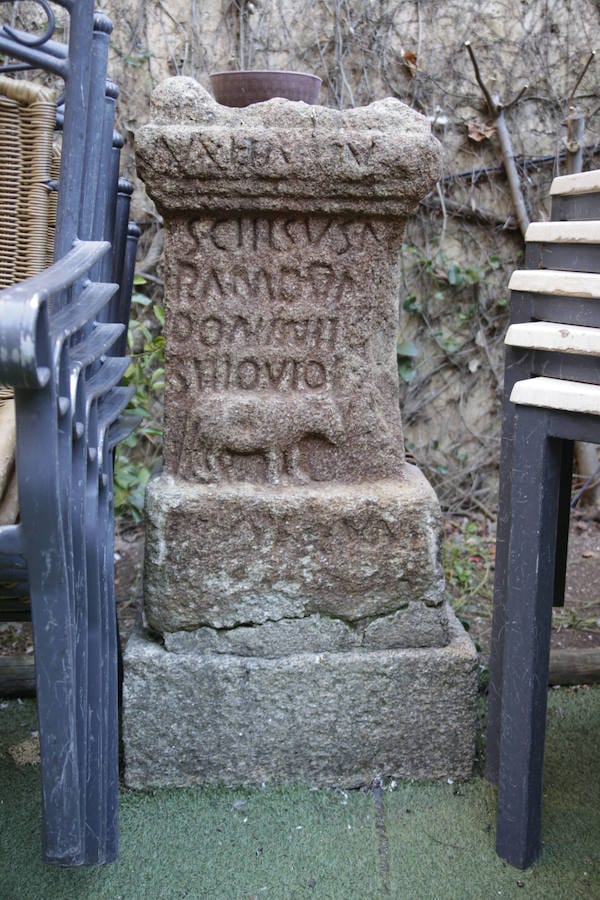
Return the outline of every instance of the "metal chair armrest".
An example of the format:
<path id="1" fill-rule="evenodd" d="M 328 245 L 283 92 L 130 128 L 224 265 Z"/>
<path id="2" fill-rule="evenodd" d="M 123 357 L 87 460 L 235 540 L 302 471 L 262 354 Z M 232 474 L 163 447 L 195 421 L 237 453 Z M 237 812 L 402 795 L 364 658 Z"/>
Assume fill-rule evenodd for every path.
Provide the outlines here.
<path id="1" fill-rule="evenodd" d="M 0 292 L 0 382 L 19 388 L 43 388 L 50 377 L 48 304 L 51 299 L 58 298 L 58 307 L 66 305 L 66 293 L 85 277 L 89 271 L 110 249 L 110 242 L 86 242 L 78 241 L 69 253 L 41 273 L 25 280 Z"/>

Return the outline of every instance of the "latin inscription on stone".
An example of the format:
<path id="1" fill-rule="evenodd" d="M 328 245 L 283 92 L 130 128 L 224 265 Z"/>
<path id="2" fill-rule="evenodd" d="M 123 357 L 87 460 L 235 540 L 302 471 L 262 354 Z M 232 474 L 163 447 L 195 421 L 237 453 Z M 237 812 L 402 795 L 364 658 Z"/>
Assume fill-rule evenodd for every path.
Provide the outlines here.
<path id="1" fill-rule="evenodd" d="M 367 294 L 363 286 L 372 280 L 372 269 L 390 249 L 386 225 L 375 221 L 353 222 L 324 217 L 278 217 L 235 216 L 219 218 L 198 218 L 173 227 L 169 237 L 167 274 L 175 300 L 168 309 L 167 434 L 166 462 L 171 471 L 191 481 L 246 480 L 274 484 L 341 479 L 350 475 L 355 457 L 369 435 L 375 451 L 388 442 L 387 465 L 396 463 L 403 453 L 398 410 L 390 401 L 395 391 L 395 361 L 376 359 L 384 334 L 392 347 L 396 312 L 378 298 L 378 286 Z M 389 293 L 389 284 L 382 283 L 382 294 Z"/>
<path id="2" fill-rule="evenodd" d="M 276 140 L 273 135 L 257 137 L 250 134 L 206 136 L 200 139 L 184 132 L 178 131 L 174 133 L 165 133 L 162 138 L 163 157 L 180 170 L 182 159 L 193 157 L 193 169 L 185 171 L 186 176 L 194 175 L 200 177 L 209 173 L 229 172 L 233 170 L 252 173 L 260 172 L 267 166 L 281 177 L 293 175 L 305 168 L 307 162 L 301 150 L 286 142 Z M 314 148 L 318 153 L 322 164 L 335 166 L 340 174 L 349 177 L 360 175 L 376 160 L 382 160 L 382 147 L 376 139 L 356 135 L 350 139 L 335 139 Z M 383 157 L 385 161 L 397 162 L 398 148 L 388 148 Z"/>

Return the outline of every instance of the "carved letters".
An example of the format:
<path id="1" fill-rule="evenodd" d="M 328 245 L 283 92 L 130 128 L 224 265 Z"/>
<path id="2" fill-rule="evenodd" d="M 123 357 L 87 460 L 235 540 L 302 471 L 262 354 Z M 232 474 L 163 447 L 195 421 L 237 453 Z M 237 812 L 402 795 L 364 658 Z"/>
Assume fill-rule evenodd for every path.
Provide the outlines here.
<path id="1" fill-rule="evenodd" d="M 248 356 L 237 359 L 226 353 L 221 356 L 197 357 L 191 360 L 184 357 L 177 358 L 177 368 L 171 375 L 172 390 L 176 393 L 188 396 L 208 392 L 247 391 L 306 392 L 332 390 L 337 383 L 336 360 L 326 363 L 316 359 L 304 359 L 288 357 L 273 359 Z"/>
<path id="2" fill-rule="evenodd" d="M 228 269 L 195 266 L 188 261 L 182 261 L 178 278 L 180 295 L 185 301 L 193 298 L 195 302 L 225 301 L 227 306 L 254 300 L 258 297 L 264 298 L 272 305 L 283 303 L 288 305 L 300 302 L 330 306 L 340 304 L 345 294 L 354 285 L 350 276 L 343 268 L 338 273 L 328 263 L 312 262 L 297 266 L 289 265 L 262 267 L 233 265 Z"/>
<path id="3" fill-rule="evenodd" d="M 305 154 L 300 158 L 293 147 L 270 136 L 263 138 L 255 134 L 241 132 L 236 135 L 226 137 L 217 133 L 198 137 L 195 133 L 178 130 L 163 133 L 161 137 L 161 152 L 157 155 L 170 159 L 178 170 L 184 160 L 186 164 L 185 176 L 205 174 L 211 172 L 227 173 L 238 170 L 241 175 L 244 171 L 260 172 L 269 167 L 278 177 L 294 176 L 306 164 Z M 367 138 L 357 135 L 349 139 L 333 140 L 318 148 L 320 165 L 335 168 L 339 173 L 350 177 L 367 172 L 371 169 L 380 149 L 380 142 L 375 138 Z"/>
<path id="4" fill-rule="evenodd" d="M 176 343 L 187 342 L 194 336 L 203 347 L 225 350 L 237 347 L 291 348 L 305 351 L 329 349 L 333 350 L 340 346 L 341 327 L 338 317 L 313 316 L 304 318 L 290 318 L 282 316 L 257 316 L 225 313 L 196 316 L 190 312 L 181 311 L 173 322 L 170 331 L 170 339 Z"/>
<path id="5" fill-rule="evenodd" d="M 255 217 L 242 215 L 228 218 L 198 218 L 181 226 L 173 242 L 178 307 L 167 323 L 170 358 L 168 381 L 169 396 L 190 405 L 184 433 L 179 436 L 179 475 L 202 480 L 224 477 L 244 477 L 241 457 L 256 456 L 264 460 L 264 476 L 269 483 L 278 484 L 282 477 L 305 481 L 310 476 L 301 463 L 301 442 L 307 437 L 333 449 L 339 447 L 347 437 L 339 400 L 344 387 L 343 364 L 347 352 L 345 332 L 349 314 L 361 293 L 355 282 L 357 252 L 367 258 L 385 242 L 384 226 L 370 221 L 351 222 L 320 217 Z"/>
<path id="6" fill-rule="evenodd" d="M 351 222 L 327 219 L 312 219 L 300 218 L 272 219 L 248 217 L 217 219 L 209 227 L 208 234 L 210 241 L 216 249 L 226 252 L 242 250 L 254 254 L 261 248 L 278 253 L 286 253 L 295 247 L 317 248 L 325 245 L 337 255 L 343 255 L 352 250 L 362 250 L 371 243 L 379 244 L 385 240 L 380 227 L 372 221 L 362 222 Z M 193 239 L 198 242 L 203 236 L 201 223 L 191 222 L 190 229 Z"/>

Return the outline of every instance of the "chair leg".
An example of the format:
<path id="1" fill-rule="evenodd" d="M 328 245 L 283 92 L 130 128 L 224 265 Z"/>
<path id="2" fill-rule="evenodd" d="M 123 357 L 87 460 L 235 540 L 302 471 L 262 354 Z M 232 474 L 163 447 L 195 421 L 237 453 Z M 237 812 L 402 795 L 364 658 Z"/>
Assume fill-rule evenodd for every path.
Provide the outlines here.
<path id="1" fill-rule="evenodd" d="M 80 438 L 73 443 L 72 462 L 72 475 L 70 482 L 71 524 L 73 547 L 73 574 L 76 603 L 74 604 L 76 639 L 75 684 L 77 696 L 77 727 L 78 755 L 81 773 L 80 799 L 81 819 L 85 843 L 86 796 L 87 786 L 86 768 L 88 717 L 88 659 L 87 655 L 88 635 L 88 617 L 87 600 L 88 596 L 85 541 L 86 519 L 85 521 L 87 448 L 86 441 Z M 82 864 L 85 858 L 85 851 L 82 846 Z"/>
<path id="2" fill-rule="evenodd" d="M 103 766 L 103 745 L 104 735 L 103 720 L 105 699 L 102 685 L 104 664 L 103 653 L 102 605 L 99 570 L 99 552 L 98 543 L 100 538 L 97 491 L 98 468 L 95 459 L 88 472 L 88 536 L 86 544 L 88 571 L 88 637 L 87 648 L 88 670 L 88 741 L 86 761 L 87 792 L 86 819 L 86 865 L 102 864 L 104 851 Z"/>
<path id="3" fill-rule="evenodd" d="M 561 442 L 548 437 L 548 416 L 543 410 L 517 406 L 511 505 L 511 523 L 508 559 L 503 671 L 497 833 L 497 853 L 512 865 L 525 869 L 539 855 L 540 843 L 544 747 L 552 605 L 555 579 L 557 526 L 561 469 Z"/>
<path id="4" fill-rule="evenodd" d="M 79 684 L 76 612 L 77 606 L 73 578 L 74 564 L 69 515 L 63 500 L 70 462 L 70 448 L 59 450 L 60 436 L 68 435 L 70 429 L 63 426 L 63 435 L 59 432 L 54 411 L 58 404 L 52 381 L 43 391 L 17 392 L 20 426 L 18 434 L 19 484 L 22 525 L 28 550 L 27 558 L 35 658 L 40 742 L 44 832 L 44 858 L 46 862 L 62 865 L 80 865 L 83 859 L 84 831 L 82 804 L 85 786 L 80 754 L 82 721 L 85 717 Z M 40 473 L 39 458 L 33 451 L 41 444 L 45 448 L 47 468 Z"/>
<path id="5" fill-rule="evenodd" d="M 112 451 L 106 454 L 107 484 L 104 490 L 103 503 L 105 510 L 105 520 L 107 524 L 104 563 L 106 641 L 106 763 L 106 833 L 105 862 L 117 861 L 118 853 L 119 742 L 119 657 L 120 653 L 114 582 L 114 519 L 112 499 L 113 474 L 112 469 Z"/>
<path id="6" fill-rule="evenodd" d="M 561 443 L 561 466 L 559 504 L 557 527 L 557 540 L 556 563 L 553 603 L 554 607 L 562 607 L 564 603 L 568 550 L 570 511 L 574 451 L 574 441 L 566 440 Z"/>
<path id="7" fill-rule="evenodd" d="M 97 865 L 116 861 L 118 853 L 118 751 L 118 660 L 116 615 L 114 593 L 114 562 L 112 488 L 112 448 L 101 454 L 94 454 L 88 466 L 88 535 L 86 551 L 88 566 L 88 687 L 89 721 L 87 768 L 86 865 Z M 95 446 L 103 446 L 105 442 L 94 407 L 89 423 L 90 433 L 96 436 Z"/>
<path id="8" fill-rule="evenodd" d="M 486 760 L 485 777 L 493 784 L 497 784 L 498 780 L 502 703 L 502 675 L 506 610 L 506 575 L 508 567 L 511 512 L 511 496 L 514 432 L 514 406 L 505 398 L 502 434 L 499 480 L 499 496 L 496 538 L 495 568 L 492 629 L 489 666 L 490 674 L 488 689 L 488 717 L 486 747 Z"/>
<path id="9" fill-rule="evenodd" d="M 488 716 L 485 777 L 493 784 L 498 784 L 499 751 L 502 709 L 502 677 L 504 634 L 506 615 L 505 601 L 511 515 L 511 492 L 514 450 L 515 406 L 509 400 L 514 382 L 530 376 L 531 356 L 520 348 L 507 347 L 505 351 L 505 370 L 502 433 L 499 478 L 499 495 L 497 525 L 492 629 L 489 666 L 490 672 L 488 691 Z M 517 310 L 518 314 L 525 316 L 525 310 Z"/>

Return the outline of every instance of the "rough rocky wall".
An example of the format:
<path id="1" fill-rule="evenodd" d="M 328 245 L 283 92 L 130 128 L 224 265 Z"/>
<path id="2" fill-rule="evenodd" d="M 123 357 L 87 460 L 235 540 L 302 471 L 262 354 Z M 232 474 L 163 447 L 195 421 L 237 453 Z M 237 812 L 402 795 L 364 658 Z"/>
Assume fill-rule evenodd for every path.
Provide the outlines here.
<path id="1" fill-rule="evenodd" d="M 564 119 L 570 104 L 576 102 L 587 114 L 585 167 L 598 166 L 599 97 L 598 63 L 593 61 L 573 97 L 569 97 L 597 38 L 600 13 L 599 0 L 409 0 L 202 0 L 105 0 L 116 25 L 113 41 L 115 73 L 123 87 L 121 106 L 122 125 L 131 136 L 146 117 L 152 86 L 170 74 L 193 75 L 208 87 L 208 71 L 239 66 L 310 70 L 324 77 L 321 103 L 340 107 L 363 104 L 386 95 L 396 96 L 430 117 L 444 148 L 444 177 L 408 229 L 399 302 L 402 308 L 401 365 L 404 381 L 403 413 L 408 443 L 447 504 L 455 507 L 465 502 L 488 509 L 494 503 L 493 480 L 498 447 L 498 411 L 502 374 L 502 335 L 505 325 L 508 275 L 521 259 L 522 239 L 514 221 L 513 206 L 502 168 L 499 144 L 463 43 L 472 41 L 484 82 L 507 103 L 527 84 L 527 92 L 506 112 L 529 214 L 533 219 L 547 216 L 547 192 L 556 167 L 551 158 L 564 146 Z M 143 222 L 155 222 L 150 202 L 138 192 L 135 215 Z M 133 156 L 127 162 L 133 175 Z"/>
<path id="2" fill-rule="evenodd" d="M 396 96 L 437 120 L 447 146 L 450 171 L 457 156 L 473 157 L 473 148 L 466 140 L 466 123 L 479 118 L 480 96 L 463 42 L 472 40 L 483 71 L 505 99 L 525 83 L 530 87 L 511 119 L 516 152 L 555 152 L 558 123 L 556 117 L 594 43 L 600 16 L 598 0 L 466 0 L 458 3 L 447 0 L 300 0 L 141 0 L 106 0 L 106 7 L 116 23 L 113 45 L 116 70 L 122 70 L 124 83 L 123 111 L 133 124 L 145 115 L 150 89 L 163 78 L 173 74 L 192 75 L 208 87 L 208 71 L 226 68 L 297 68 L 315 72 L 324 77 L 322 100 L 326 105 L 345 106 L 360 105 L 385 95 Z M 597 75 L 592 68 L 579 94 L 597 96 Z"/>

